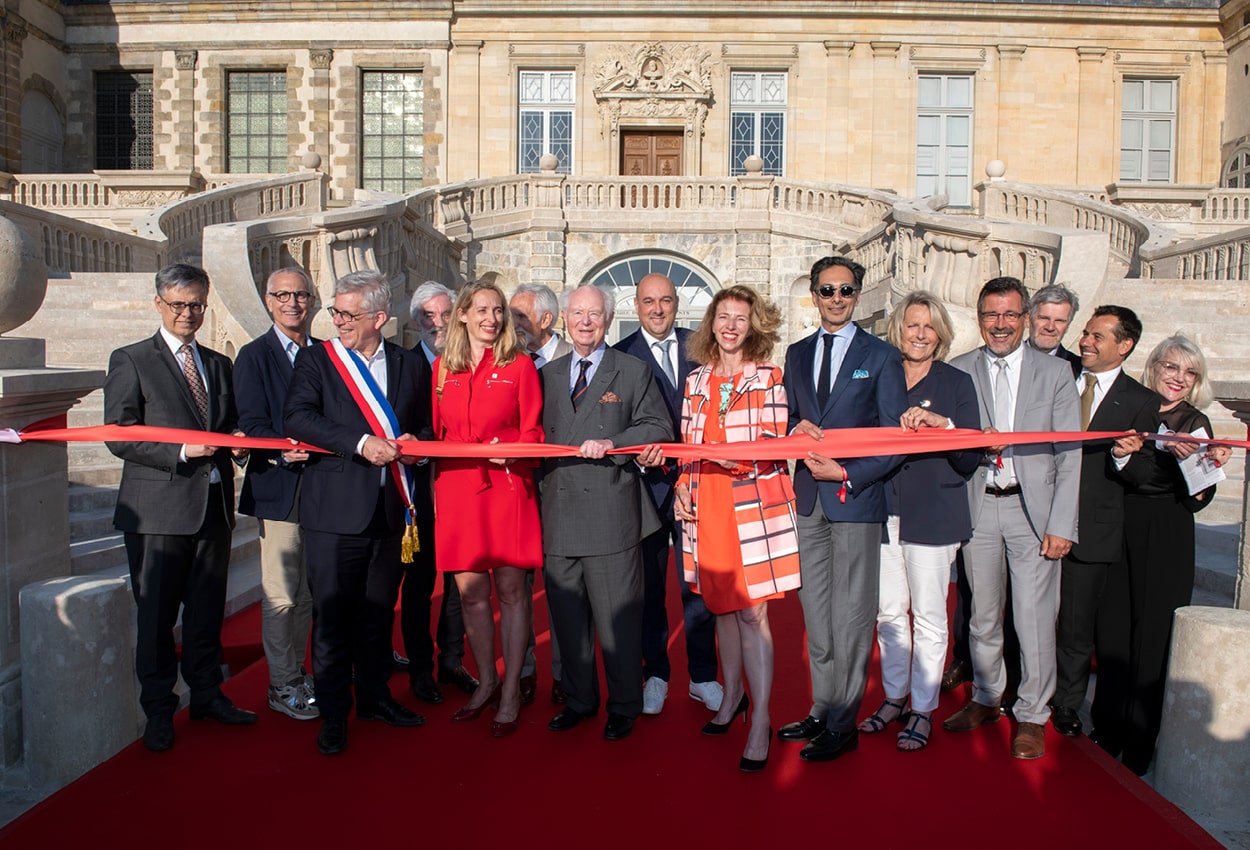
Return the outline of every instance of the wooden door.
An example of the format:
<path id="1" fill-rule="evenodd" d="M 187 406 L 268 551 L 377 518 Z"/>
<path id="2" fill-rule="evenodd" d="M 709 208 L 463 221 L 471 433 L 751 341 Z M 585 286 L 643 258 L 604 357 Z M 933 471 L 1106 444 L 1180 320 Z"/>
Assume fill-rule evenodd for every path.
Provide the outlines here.
<path id="1" fill-rule="evenodd" d="M 621 175 L 626 176 L 682 176 L 683 131 L 641 130 L 623 130 L 621 136 L 622 140 L 621 155 Z"/>

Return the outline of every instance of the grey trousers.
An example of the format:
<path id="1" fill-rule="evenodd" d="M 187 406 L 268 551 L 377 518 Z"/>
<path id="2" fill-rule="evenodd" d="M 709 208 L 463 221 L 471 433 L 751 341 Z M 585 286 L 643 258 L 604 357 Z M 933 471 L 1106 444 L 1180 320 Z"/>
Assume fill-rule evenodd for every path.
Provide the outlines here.
<path id="1" fill-rule="evenodd" d="M 303 534 L 298 522 L 259 519 L 262 597 L 261 614 L 262 643 L 269 670 L 270 684 L 274 687 L 281 687 L 301 679 L 312 619 L 312 600 L 305 563 Z"/>
<path id="2" fill-rule="evenodd" d="M 807 635 L 813 700 L 810 716 L 825 720 L 829 731 L 846 732 L 855 729 L 866 684 L 879 601 L 880 555 L 883 523 L 832 522 L 825 517 L 818 498 L 811 515 L 796 517 L 802 585 L 799 592 Z"/>
<path id="3" fill-rule="evenodd" d="M 1044 724 L 1050 715 L 1049 703 L 1056 688 L 1056 620 L 1059 606 L 1060 580 L 1060 561 L 1041 557 L 1039 540 L 1030 527 L 1020 496 L 996 497 L 987 493 L 971 540 L 964 547 L 965 568 L 972 594 L 970 641 L 973 681 L 972 700 L 985 706 L 999 706 L 1006 686 L 1006 672 L 1003 660 L 1003 628 L 1008 569 L 1011 577 L 1012 608 L 1021 651 L 1021 679 L 1013 712 L 1017 721 Z"/>

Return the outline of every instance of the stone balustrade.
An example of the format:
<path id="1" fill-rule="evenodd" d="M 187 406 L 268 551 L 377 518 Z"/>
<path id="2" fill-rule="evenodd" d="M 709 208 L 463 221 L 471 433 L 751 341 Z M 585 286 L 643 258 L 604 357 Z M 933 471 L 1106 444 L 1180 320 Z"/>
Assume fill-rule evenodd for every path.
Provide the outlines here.
<path id="1" fill-rule="evenodd" d="M 129 210 L 162 206 L 201 191 L 204 187 L 204 179 L 195 171 L 98 171 L 82 174 L 0 174 L 0 199 L 40 209 L 82 211 Z"/>
<path id="2" fill-rule="evenodd" d="M 41 247 L 48 271 L 60 274 L 80 272 L 120 272 L 151 271 L 163 264 L 165 253 L 164 239 L 152 239 L 124 233 L 114 229 L 76 220 L 50 211 L 0 200 L 0 214 L 16 223 Z"/>
<path id="3" fill-rule="evenodd" d="M 1235 230 L 1174 246 L 1161 247 L 1153 250 L 1145 249 L 1141 250 L 1141 277 L 1146 278 L 1181 280 L 1250 280 L 1250 225 Z"/>

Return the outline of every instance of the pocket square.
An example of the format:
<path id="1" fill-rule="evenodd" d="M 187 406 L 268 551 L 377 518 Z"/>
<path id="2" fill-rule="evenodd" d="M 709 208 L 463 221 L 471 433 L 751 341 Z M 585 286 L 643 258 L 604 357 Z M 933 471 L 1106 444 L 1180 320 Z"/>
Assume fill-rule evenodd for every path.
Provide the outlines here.
<path id="1" fill-rule="evenodd" d="M 609 391 L 600 398 L 598 403 L 602 404 L 611 403 L 621 403 L 621 398 L 616 393 Z"/>
<path id="2" fill-rule="evenodd" d="M 856 369 L 852 375 L 852 379 L 866 379 L 870 377 L 868 371 L 861 369 Z"/>

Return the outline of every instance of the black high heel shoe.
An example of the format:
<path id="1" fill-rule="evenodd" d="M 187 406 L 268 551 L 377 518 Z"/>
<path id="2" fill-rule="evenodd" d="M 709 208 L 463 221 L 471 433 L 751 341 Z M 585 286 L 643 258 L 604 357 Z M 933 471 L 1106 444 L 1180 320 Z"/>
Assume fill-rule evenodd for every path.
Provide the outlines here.
<path id="1" fill-rule="evenodd" d="M 702 734 L 707 735 L 723 735 L 727 733 L 731 724 L 739 714 L 743 715 L 743 719 L 744 725 L 747 721 L 746 715 L 749 705 L 748 695 L 744 693 L 734 712 L 729 721 L 723 724 L 719 724 L 713 721 L 708 721 L 702 728 Z"/>
<path id="2" fill-rule="evenodd" d="M 739 769 L 743 772 L 760 772 L 766 767 L 771 749 L 771 741 L 773 732 L 770 726 L 769 728 L 768 748 L 763 759 L 750 759 L 744 756 L 740 760 Z"/>

